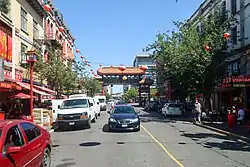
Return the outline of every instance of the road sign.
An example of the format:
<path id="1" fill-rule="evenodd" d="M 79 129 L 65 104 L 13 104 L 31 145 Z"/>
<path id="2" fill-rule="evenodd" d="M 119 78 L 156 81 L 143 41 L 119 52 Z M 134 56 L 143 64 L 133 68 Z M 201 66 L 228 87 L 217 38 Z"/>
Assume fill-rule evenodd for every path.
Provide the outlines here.
<path id="1" fill-rule="evenodd" d="M 0 58 L 0 81 L 4 81 L 4 59 L 2 58 Z"/>

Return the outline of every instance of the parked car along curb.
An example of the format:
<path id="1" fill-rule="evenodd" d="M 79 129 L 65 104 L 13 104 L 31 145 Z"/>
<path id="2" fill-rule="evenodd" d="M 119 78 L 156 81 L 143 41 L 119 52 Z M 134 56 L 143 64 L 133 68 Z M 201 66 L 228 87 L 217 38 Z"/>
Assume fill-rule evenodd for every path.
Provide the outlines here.
<path id="1" fill-rule="evenodd" d="M 246 142 L 250 142 L 250 138 L 246 137 L 233 133 L 229 132 L 219 129 L 209 126 L 201 124 L 199 124 L 195 123 L 195 125 L 200 127 L 208 129 L 216 132 L 219 133 L 226 135 L 235 137 L 242 140 Z"/>

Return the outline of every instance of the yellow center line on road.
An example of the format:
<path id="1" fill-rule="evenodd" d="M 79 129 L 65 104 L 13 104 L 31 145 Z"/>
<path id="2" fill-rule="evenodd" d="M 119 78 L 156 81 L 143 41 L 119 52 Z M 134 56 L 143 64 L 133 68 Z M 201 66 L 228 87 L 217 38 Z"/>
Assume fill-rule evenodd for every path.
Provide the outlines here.
<path id="1" fill-rule="evenodd" d="M 154 140 L 157 144 L 158 145 L 162 148 L 167 155 L 180 167 L 184 167 L 184 165 L 179 161 L 167 150 L 165 146 L 154 137 L 145 127 L 141 125 L 141 128 Z"/>

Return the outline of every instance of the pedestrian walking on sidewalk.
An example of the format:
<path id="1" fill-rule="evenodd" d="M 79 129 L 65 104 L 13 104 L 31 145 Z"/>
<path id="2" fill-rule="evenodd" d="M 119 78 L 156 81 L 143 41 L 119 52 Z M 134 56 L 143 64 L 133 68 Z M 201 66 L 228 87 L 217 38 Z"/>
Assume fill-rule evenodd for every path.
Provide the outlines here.
<path id="1" fill-rule="evenodd" d="M 201 122 L 201 105 L 198 100 L 197 98 L 194 105 L 193 115 L 194 113 L 194 123 L 196 123 L 197 119 L 200 124 Z"/>

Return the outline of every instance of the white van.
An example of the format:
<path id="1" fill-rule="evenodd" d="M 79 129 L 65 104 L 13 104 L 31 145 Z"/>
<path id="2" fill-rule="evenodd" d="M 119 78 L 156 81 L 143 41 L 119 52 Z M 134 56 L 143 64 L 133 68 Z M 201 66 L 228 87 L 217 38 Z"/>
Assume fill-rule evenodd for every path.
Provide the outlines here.
<path id="1" fill-rule="evenodd" d="M 95 112 L 93 101 L 92 101 L 87 97 L 83 97 L 81 98 L 73 98 L 64 100 L 61 105 L 58 106 L 59 109 L 57 118 L 56 123 L 58 129 L 61 129 L 69 127 L 83 127 L 90 128 L 91 126 L 91 122 L 95 122 L 96 121 Z"/>
<path id="2" fill-rule="evenodd" d="M 87 97 L 87 95 L 85 94 L 73 94 L 75 95 L 71 95 L 70 94 L 69 99 L 74 98 L 78 98 Z"/>
<path id="3" fill-rule="evenodd" d="M 101 112 L 100 114 L 100 103 L 98 99 L 93 98 L 94 104 L 96 111 L 97 116 L 100 116 Z"/>
<path id="4" fill-rule="evenodd" d="M 58 105 L 61 105 L 64 100 L 65 99 L 54 99 L 51 101 L 52 105 L 53 117 L 53 123 L 55 123 L 56 122 L 59 109 L 58 110 Z"/>
<path id="5" fill-rule="evenodd" d="M 100 105 L 100 109 L 101 111 L 105 111 L 106 109 L 106 96 L 95 96 L 94 98 L 99 100 Z"/>

